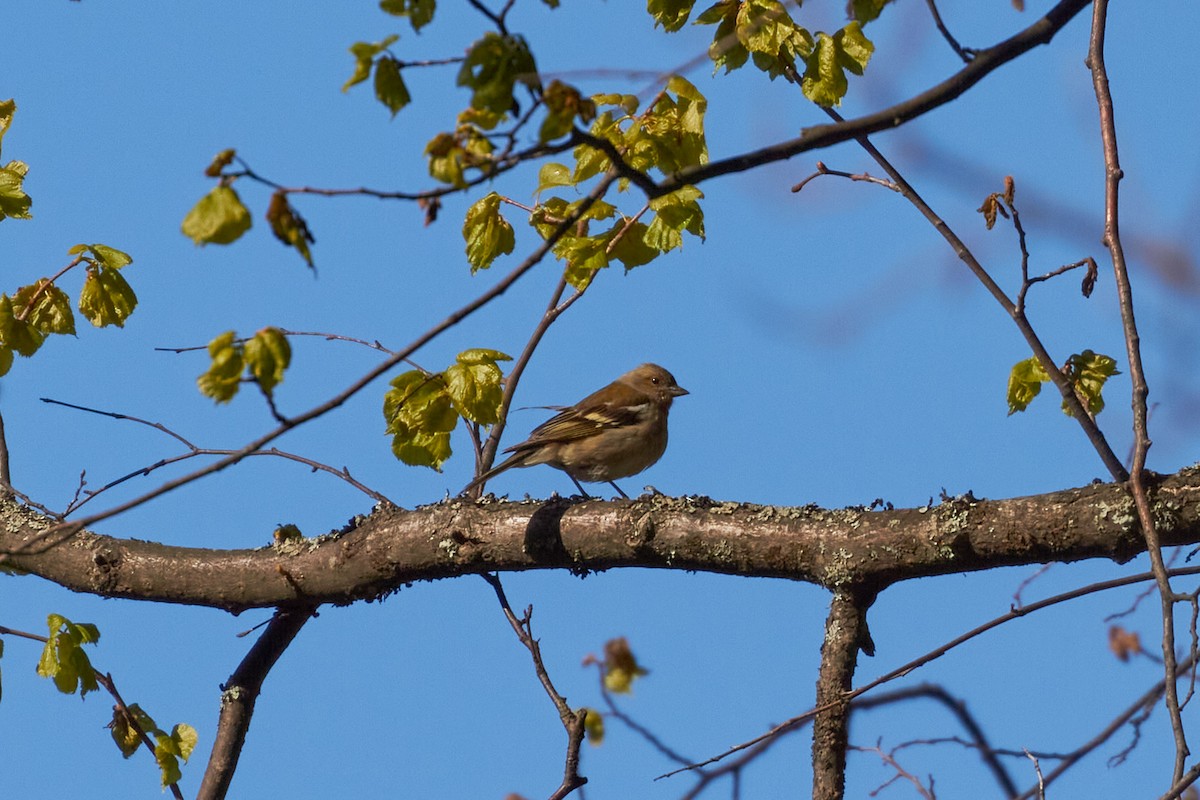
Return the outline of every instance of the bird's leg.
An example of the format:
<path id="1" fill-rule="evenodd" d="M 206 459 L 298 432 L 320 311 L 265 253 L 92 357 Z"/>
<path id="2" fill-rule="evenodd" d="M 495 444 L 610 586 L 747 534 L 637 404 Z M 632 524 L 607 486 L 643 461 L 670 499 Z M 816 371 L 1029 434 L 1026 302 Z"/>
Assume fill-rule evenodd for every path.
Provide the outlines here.
<path id="1" fill-rule="evenodd" d="M 584 488 L 580 482 L 573 476 L 567 474 L 572 480 L 575 484 L 584 499 L 593 499 Z"/>
<path id="2" fill-rule="evenodd" d="M 626 499 L 630 499 L 628 495 L 613 481 L 607 482 L 619 493 L 622 498 Z"/>

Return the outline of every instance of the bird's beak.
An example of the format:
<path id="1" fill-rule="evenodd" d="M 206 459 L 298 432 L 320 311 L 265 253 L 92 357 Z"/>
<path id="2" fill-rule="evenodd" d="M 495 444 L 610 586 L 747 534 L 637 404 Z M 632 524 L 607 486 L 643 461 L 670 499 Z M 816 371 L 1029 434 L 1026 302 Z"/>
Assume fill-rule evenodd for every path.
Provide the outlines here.
<path id="1" fill-rule="evenodd" d="M 670 389 L 670 393 L 672 397 L 677 397 L 687 395 L 689 394 L 688 390 L 678 386 L 675 386 Z"/>

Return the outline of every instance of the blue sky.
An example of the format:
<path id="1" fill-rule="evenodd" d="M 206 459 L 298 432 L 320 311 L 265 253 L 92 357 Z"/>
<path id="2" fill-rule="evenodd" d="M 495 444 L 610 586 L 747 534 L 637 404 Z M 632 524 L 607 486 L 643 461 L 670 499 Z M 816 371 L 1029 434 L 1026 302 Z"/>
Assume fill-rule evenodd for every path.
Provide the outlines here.
<path id="1" fill-rule="evenodd" d="M 105 242 L 135 257 L 126 274 L 141 302 L 124 331 L 81 329 L 79 338 L 55 340 L 4 378 L 0 398 L 18 488 L 53 508 L 66 504 L 84 471 L 91 488 L 177 452 L 170 439 L 150 429 L 39 403 L 43 396 L 160 421 L 206 447 L 236 447 L 273 423 L 250 393 L 218 408 L 194 389 L 204 355 L 155 352 L 156 347 L 201 345 L 228 328 L 247 334 L 266 324 L 406 344 L 509 268 L 471 275 L 462 251 L 461 218 L 472 197 L 452 197 L 429 229 L 414 205 L 366 199 L 294 198 L 315 234 L 316 277 L 272 237 L 263 217 L 270 191 L 239 183 L 255 228 L 234 246 L 197 248 L 178 231 L 182 216 L 211 186 L 201 172 L 216 152 L 232 146 L 260 173 L 288 185 L 419 190 L 430 186 L 421 149 L 468 101 L 447 67 L 409 75 L 414 104 L 392 120 L 364 85 L 342 94 L 353 42 L 402 33 L 393 51 L 404 60 L 456 55 L 487 29 L 482 16 L 449 2 L 419 36 L 369 2 L 125 2 L 10 0 L 8 17 L 21 29 L 0 50 L 1 95 L 19 106 L 2 155 L 29 163 L 34 220 L 0 225 L 5 292 L 60 269 L 75 242 Z M 881 188 L 826 177 L 790 194 L 819 159 L 837 170 L 880 172 L 849 144 L 704 185 L 707 238 L 631 274 L 605 273 L 552 330 L 527 371 L 516 406 L 567 404 L 644 360 L 665 364 L 691 393 L 673 408 L 670 448 L 662 462 L 624 487 L 787 505 L 923 504 L 943 490 L 999 499 L 1081 485 L 1105 473 L 1079 431 L 1046 395 L 1026 415 L 1005 416 L 1008 367 L 1029 355 L 1011 323 L 912 208 Z M 231 796 L 543 797 L 561 775 L 562 730 L 483 580 L 471 578 L 413 587 L 380 604 L 324 609 L 269 676 Z M 623 634 L 651 672 L 624 707 L 680 751 L 702 759 L 810 706 L 826 604 L 823 590 L 788 582 L 630 570 L 586 577 L 533 573 L 504 579 L 514 605 L 529 605 L 554 677 L 575 706 L 599 703 L 593 674 L 579 662 Z M 1056 358 L 1090 347 L 1126 363 L 1110 273 L 1099 243 L 1102 171 L 1082 15 L 1055 40 L 905 129 L 875 140 L 1010 291 L 1019 271 L 1015 236 L 1003 224 L 987 233 L 975 208 L 1013 174 L 1036 273 L 1092 254 L 1102 266 L 1093 298 L 1082 300 L 1074 276 L 1033 289 L 1030 312 Z M 1195 88 L 1175 76 L 1200 12 L 1180 1 L 1140 17 L 1127 3 L 1111 9 L 1109 61 L 1125 170 L 1123 215 L 1155 412 L 1150 467 L 1170 472 L 1195 461 L 1197 290 L 1191 256 L 1199 153 L 1188 121 L 1200 114 Z M 1152 664 L 1120 664 L 1106 652 L 1106 615 L 1128 607 L 1132 593 L 1104 595 L 1014 623 L 911 676 L 965 695 L 997 746 L 1062 751 L 1075 747 L 1156 680 Z M 194 795 L 212 739 L 219 688 L 249 644 L 234 636 L 266 617 L 93 599 L 26 577 L 0 581 L 0 624 L 42 632 L 47 612 L 98 624 L 104 636 L 92 658 L 164 726 L 186 720 L 202 738 L 181 786 Z M 108 699 L 64 697 L 34 675 L 37 647 L 12 639 L 4 648 L 0 735 L 10 796 L 154 796 L 157 774 L 143 753 L 124 763 L 107 740 Z M 201 547 L 258 547 L 281 521 L 318 535 L 371 507 L 352 487 L 279 460 L 255 459 L 99 525 L 103 533 Z M 635 91 L 705 52 L 707 28 L 662 35 L 637 4 L 571 2 L 556 11 L 521 0 L 509 26 L 527 35 L 545 74 L 561 74 L 588 92 Z M 859 667 L 865 681 L 1006 610 L 1030 568 L 902 583 L 884 594 L 870 616 L 879 654 Z M 382 380 L 325 419 L 285 436 L 279 446 L 340 467 L 407 507 L 435 501 L 467 482 L 472 466 L 465 437 L 442 473 L 406 468 L 391 457 L 380 414 Z M 790 86 L 747 71 L 714 78 L 702 63 L 686 74 L 709 98 L 708 145 L 714 158 L 764 146 L 826 119 Z M 959 68 L 918 2 L 905 0 L 871 26 L 877 55 L 841 109 L 851 117 L 907 97 Z M 421 365 L 438 369 L 468 346 L 519 352 L 558 277 L 547 261 L 491 306 L 417 354 Z M 586 750 L 587 797 L 679 797 L 687 779 L 651 782 L 671 765 L 615 724 L 605 745 Z M 285 414 L 313 406 L 378 362 L 365 347 L 314 339 L 294 343 L 294 365 L 278 395 Z M 1161 786 L 1169 768 L 1165 718 L 1156 713 L 1127 764 L 1107 769 L 1104 749 L 1062 785 L 1063 796 L 1116 796 Z M 945 19 L 964 43 L 983 47 L 1027 25 L 1050 4 L 942 2 Z M 856 719 L 852 739 L 865 747 L 959 733 L 943 712 L 912 706 Z M 904 763 L 948 797 L 976 793 L 989 780 L 969 752 L 948 746 L 904 750 Z M 807 731 L 784 742 L 745 777 L 744 796 L 771 796 L 809 783 Z M 1145 567 L 1143 562 L 1055 567 L 1026 592 L 1034 598 Z M 493 491 L 541 497 L 573 487 L 554 469 L 509 472 L 490 484 Z M 1111 382 L 1101 423 L 1119 454 L 1130 444 L 1127 373 Z M 851 755 L 850 795 L 862 796 L 888 777 L 874 754 Z M 535 168 L 499 179 L 494 189 L 528 203 L 536 182 Z M 161 472 L 111 491 L 92 504 L 116 504 L 180 473 Z M 809 3 L 800 19 L 815 27 L 840 25 L 841 2 Z M 510 444 L 545 417 L 527 409 L 511 416 Z M 1151 608 L 1123 622 L 1156 643 L 1157 621 Z M 517 261 L 535 241 L 516 213 Z M 1022 787 L 1033 782 L 1027 763 L 1011 762 Z"/>

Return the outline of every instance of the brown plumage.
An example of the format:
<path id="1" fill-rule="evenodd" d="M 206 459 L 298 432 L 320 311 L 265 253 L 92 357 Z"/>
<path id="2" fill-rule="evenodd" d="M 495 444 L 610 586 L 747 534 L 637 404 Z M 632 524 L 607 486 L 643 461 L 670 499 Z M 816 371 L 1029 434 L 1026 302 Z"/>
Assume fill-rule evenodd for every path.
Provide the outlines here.
<path id="1" fill-rule="evenodd" d="M 668 413 L 674 398 L 688 394 L 668 371 L 656 364 L 643 364 L 536 427 L 527 440 L 503 451 L 513 455 L 473 480 L 462 492 L 468 492 L 498 474 L 511 468 L 547 464 L 568 473 L 582 494 L 587 495 L 580 482 L 608 482 L 624 497 L 628 497 L 613 481 L 642 472 L 658 461 L 666 449 Z"/>

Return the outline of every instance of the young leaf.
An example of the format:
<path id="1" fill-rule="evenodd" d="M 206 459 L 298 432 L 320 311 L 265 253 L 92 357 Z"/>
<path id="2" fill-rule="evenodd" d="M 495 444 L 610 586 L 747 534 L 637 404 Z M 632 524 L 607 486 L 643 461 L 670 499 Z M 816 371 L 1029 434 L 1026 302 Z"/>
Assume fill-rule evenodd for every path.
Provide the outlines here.
<path id="1" fill-rule="evenodd" d="M 11 350 L 25 357 L 31 356 L 39 349 L 45 338 L 44 334 L 27 321 L 17 318 L 10 298 L 4 294 L 0 294 L 0 345 L 9 350 L 11 360 Z"/>
<path id="2" fill-rule="evenodd" d="M 466 243 L 466 254 L 472 269 L 472 273 L 490 266 L 497 256 L 513 252 L 515 245 L 515 238 L 512 226 L 499 212 L 501 198 L 499 194 L 492 192 L 472 205 L 466 215 L 462 232 Z"/>
<path id="3" fill-rule="evenodd" d="M 383 411 L 387 427 L 386 431 L 393 436 L 392 449 L 397 458 L 409 465 L 430 467 L 439 471 L 442 463 L 451 456 L 449 433 L 457 425 L 458 417 L 450 398 L 445 392 L 443 380 L 439 375 L 427 375 L 416 370 L 403 373 L 391 381 L 392 388 L 385 394 Z"/>
<path id="4" fill-rule="evenodd" d="M 69 298 L 66 293 L 44 278 L 33 284 L 20 288 L 12 298 L 16 313 L 21 314 L 25 309 L 24 317 L 32 326 L 44 333 L 75 334 L 74 318 Z"/>
<path id="5" fill-rule="evenodd" d="M 225 185 L 219 185 L 213 189 L 192 208 L 185 217 L 181 226 L 182 232 L 200 246 L 212 243 L 221 244 L 229 244 L 241 237 L 252 225 L 251 216 L 232 187 Z"/>
<path id="6" fill-rule="evenodd" d="M 617 637 L 606 642 L 605 647 L 604 682 L 606 688 L 610 691 L 620 693 L 631 693 L 633 681 L 637 678 L 649 673 L 639 665 L 625 637 Z"/>
<path id="7" fill-rule="evenodd" d="M 393 117 L 400 110 L 411 102 L 411 97 L 401 74 L 400 63 L 395 59 L 389 56 L 383 56 L 376 62 L 374 86 L 376 98 L 389 109 Z"/>
<path id="8" fill-rule="evenodd" d="M 1008 414 L 1025 411 L 1030 403 L 1041 391 L 1041 384 L 1051 379 L 1036 358 L 1031 358 L 1016 363 L 1011 369 L 1007 392 Z"/>
<path id="9" fill-rule="evenodd" d="M 205 176 L 215 178 L 220 177 L 225 167 L 229 165 L 233 161 L 236 156 L 236 149 L 229 148 L 218 153 L 204 171 Z"/>
<path id="10" fill-rule="evenodd" d="M 534 89 L 539 86 L 535 61 L 524 39 L 519 36 L 505 35 L 489 32 L 471 46 L 460 69 L 457 80 L 458 85 L 470 88 L 473 93 L 471 103 L 473 107 L 499 113 L 511 112 L 515 106 L 514 92 L 515 84 L 520 82 Z"/>
<path id="11" fill-rule="evenodd" d="M 666 32 L 675 32 L 681 29 L 686 22 L 695 4 L 695 0 L 648 0 L 647 11 L 654 19 L 655 27 L 662 26 Z"/>
<path id="12" fill-rule="evenodd" d="M 100 634 L 95 625 L 86 623 L 76 624 L 57 614 L 49 614 L 48 619 L 49 635 L 37 667 L 37 673 L 43 677 L 50 677 L 61 692 L 71 694 L 78 690 L 82 696 L 99 688 L 94 669 L 82 648 L 83 644 L 93 644 L 99 640 Z"/>
<path id="13" fill-rule="evenodd" d="M 1108 378 L 1119 373 L 1116 367 L 1116 361 L 1107 355 L 1097 354 L 1089 349 L 1079 354 L 1072 354 L 1064 371 L 1074 387 L 1076 393 L 1090 415 L 1096 415 L 1104 409 L 1105 403 L 1101 393 Z M 1065 413 L 1071 413 L 1064 402 L 1063 409 Z"/>
<path id="14" fill-rule="evenodd" d="M 125 759 L 128 759 L 136 752 L 141 743 L 141 738 L 131 716 L 118 706 L 113 706 L 113 718 L 108 725 L 112 738 Z"/>
<path id="15" fill-rule="evenodd" d="M 463 417 L 481 424 L 493 424 L 498 421 L 503 392 L 502 382 L 503 374 L 496 361 L 511 361 L 510 356 L 495 350 L 473 349 L 459 353 L 455 363 L 444 372 L 446 391 L 454 405 L 455 410 Z"/>
<path id="16" fill-rule="evenodd" d="M 234 342 L 235 335 L 234 331 L 227 331 L 212 340 L 207 347 L 212 362 L 209 369 L 196 380 L 201 393 L 212 398 L 217 402 L 229 402 L 236 394 L 239 388 L 242 373 L 245 367 L 242 346 Z"/>
<path id="17" fill-rule="evenodd" d="M 314 267 L 309 245 L 315 243 L 315 239 L 310 232 L 305 219 L 299 215 L 287 200 L 287 192 L 278 189 L 272 196 L 266 216 L 273 233 L 284 244 L 294 247 L 302 256 L 310 268 Z"/>
<path id="18" fill-rule="evenodd" d="M 14 360 L 13 350 L 6 345 L 0 343 L 0 377 L 6 374 L 11 370 Z"/>
<path id="19" fill-rule="evenodd" d="M 23 219 L 31 218 L 30 210 L 32 201 L 23 188 L 23 181 L 28 172 L 28 165 L 23 162 L 15 160 L 0 168 L 0 221 L 6 218 Z"/>
<path id="20" fill-rule="evenodd" d="M 132 263 L 133 259 L 126 253 L 115 248 L 100 243 L 83 246 L 92 253 L 92 261 L 101 266 L 114 269 L 119 269 Z"/>
<path id="21" fill-rule="evenodd" d="M 702 210 L 697 201 L 704 196 L 695 186 L 686 186 L 676 191 L 650 201 L 650 208 L 657 213 L 645 232 L 644 240 L 647 245 L 663 252 L 682 247 L 682 232 L 687 231 L 703 240 L 705 236 Z"/>
<path id="22" fill-rule="evenodd" d="M 373 63 L 376 56 L 399 39 L 398 35 L 390 35 L 383 40 L 375 43 L 359 42 L 354 43 L 349 49 L 356 61 L 354 72 L 341 88 L 341 92 L 346 92 L 351 87 L 366 80 L 370 76 Z"/>
<path id="23" fill-rule="evenodd" d="M 564 135 L 571 131 L 577 116 L 582 123 L 589 123 L 596 118 L 596 104 L 593 100 L 583 97 L 575 87 L 553 80 L 543 93 L 542 98 L 548 113 L 539 130 L 539 141 L 546 142 Z"/>
<path id="24" fill-rule="evenodd" d="M 604 735 L 604 724 L 603 717 L 598 710 L 590 708 L 582 708 L 581 711 L 585 712 L 584 726 L 587 738 L 589 743 L 594 746 L 598 746 L 603 743 Z"/>
<path id="25" fill-rule="evenodd" d="M 279 329 L 272 327 L 267 327 L 260 330 L 244 345 L 243 356 L 252 376 L 266 394 L 271 395 L 273 390 L 284 379 L 284 372 L 290 364 L 291 353 L 289 341 Z"/>
<path id="26" fill-rule="evenodd" d="M 0 142 L 1 144 L 5 134 L 11 126 L 16 107 L 15 100 L 11 99 L 0 101 Z"/>
<path id="27" fill-rule="evenodd" d="M 132 313 L 137 304 L 137 297 L 120 272 L 113 268 L 90 266 L 79 296 L 79 310 L 95 327 L 103 327 L 114 324 L 122 328 L 125 321 Z"/>
<path id="28" fill-rule="evenodd" d="M 381 10 L 395 16 L 408 17 L 414 31 L 417 32 L 431 21 L 436 9 L 436 0 L 381 0 L 380 5 Z"/>

